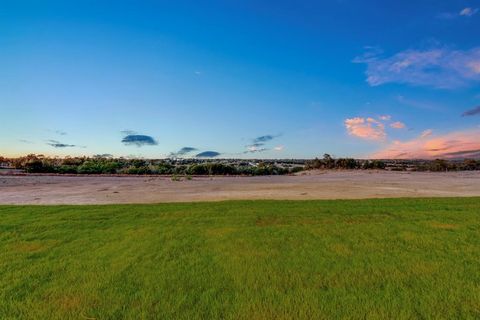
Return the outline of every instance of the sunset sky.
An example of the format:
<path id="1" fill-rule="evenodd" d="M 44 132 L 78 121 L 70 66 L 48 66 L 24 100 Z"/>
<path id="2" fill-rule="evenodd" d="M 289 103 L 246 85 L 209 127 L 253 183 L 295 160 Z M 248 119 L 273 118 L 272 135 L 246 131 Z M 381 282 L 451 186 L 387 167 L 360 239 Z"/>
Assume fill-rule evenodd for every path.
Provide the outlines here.
<path id="1" fill-rule="evenodd" d="M 171 156 L 185 157 L 256 158 L 310 158 L 329 153 L 338 157 L 377 158 L 447 158 L 480 157 L 480 1 L 355 1 L 351 0 L 301 1 L 224 0 L 220 1 L 39 1 L 14 0 L 0 2 L 0 156 L 17 156 L 32 153 L 63 156 L 109 154 L 116 156 L 159 158 Z"/>

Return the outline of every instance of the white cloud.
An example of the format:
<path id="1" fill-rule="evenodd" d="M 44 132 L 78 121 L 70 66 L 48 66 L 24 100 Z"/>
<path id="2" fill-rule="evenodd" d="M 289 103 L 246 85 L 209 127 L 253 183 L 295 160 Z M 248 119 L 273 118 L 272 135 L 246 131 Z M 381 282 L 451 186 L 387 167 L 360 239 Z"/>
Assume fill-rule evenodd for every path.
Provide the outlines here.
<path id="1" fill-rule="evenodd" d="M 277 151 L 283 151 L 284 150 L 284 146 L 282 145 L 274 147 L 274 150 Z"/>
<path id="2" fill-rule="evenodd" d="M 480 46 L 469 50 L 454 50 L 447 48 L 435 48 L 427 50 L 408 50 L 402 51 L 390 57 L 384 58 L 378 55 L 374 55 L 367 53 L 360 57 L 355 58 L 353 62 L 358 63 L 363 63 L 367 65 L 366 75 L 368 84 L 372 86 L 377 86 L 389 83 L 400 83 L 418 86 L 427 86 L 446 89 L 464 87 L 476 82 L 480 81 Z"/>
<path id="3" fill-rule="evenodd" d="M 463 9 L 462 9 L 459 14 L 461 16 L 465 16 L 469 17 L 474 15 L 478 12 L 478 8 L 475 8 L 467 7 Z"/>
<path id="4" fill-rule="evenodd" d="M 270 150 L 266 148 L 253 145 L 249 146 L 247 146 L 247 150 L 242 153 L 252 153 L 263 152 L 268 150 Z"/>
<path id="5" fill-rule="evenodd" d="M 448 20 L 452 20 L 461 17 L 470 17 L 478 13 L 479 9 L 477 8 L 466 7 L 462 9 L 462 10 L 454 12 L 443 12 L 437 15 L 438 18 Z"/>

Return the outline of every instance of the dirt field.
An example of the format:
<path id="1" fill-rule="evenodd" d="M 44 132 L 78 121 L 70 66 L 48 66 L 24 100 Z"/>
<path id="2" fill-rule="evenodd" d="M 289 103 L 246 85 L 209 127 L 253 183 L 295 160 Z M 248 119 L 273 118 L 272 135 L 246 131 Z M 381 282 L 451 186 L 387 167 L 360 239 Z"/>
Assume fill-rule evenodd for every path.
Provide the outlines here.
<path id="1" fill-rule="evenodd" d="M 480 196 L 480 172 L 430 173 L 352 171 L 350 172 L 311 172 L 307 174 L 291 176 L 241 177 L 195 177 L 191 180 L 173 181 L 167 177 L 149 177 L 55 176 L 0 176 L 0 204 L 91 204 L 180 202 L 187 201 L 211 201 L 235 199 L 340 199 L 398 197 L 435 197 Z"/>

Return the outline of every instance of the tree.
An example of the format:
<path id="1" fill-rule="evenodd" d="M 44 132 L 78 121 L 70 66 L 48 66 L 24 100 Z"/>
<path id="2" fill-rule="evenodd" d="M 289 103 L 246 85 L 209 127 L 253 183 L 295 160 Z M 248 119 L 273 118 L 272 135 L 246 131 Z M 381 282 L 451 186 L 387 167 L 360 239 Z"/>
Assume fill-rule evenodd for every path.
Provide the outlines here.
<path id="1" fill-rule="evenodd" d="M 326 168 L 329 169 L 333 169 L 335 166 L 335 160 L 330 156 L 331 155 L 326 153 L 323 157 L 323 162 Z"/>

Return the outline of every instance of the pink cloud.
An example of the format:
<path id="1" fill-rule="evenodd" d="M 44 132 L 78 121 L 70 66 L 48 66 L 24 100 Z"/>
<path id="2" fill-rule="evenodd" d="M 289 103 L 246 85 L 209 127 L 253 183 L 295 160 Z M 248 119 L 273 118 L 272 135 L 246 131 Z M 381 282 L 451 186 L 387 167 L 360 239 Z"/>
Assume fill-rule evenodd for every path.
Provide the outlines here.
<path id="1" fill-rule="evenodd" d="M 397 121 L 395 122 L 390 124 L 390 127 L 396 129 L 402 129 L 406 127 L 405 124 L 399 121 Z"/>
<path id="2" fill-rule="evenodd" d="M 345 119 L 344 123 L 347 130 L 348 134 L 360 138 L 370 140 L 385 140 L 386 136 L 384 124 L 372 118 L 354 117 L 356 118 Z"/>
<path id="3" fill-rule="evenodd" d="M 379 116 L 379 119 L 383 121 L 387 121 L 391 120 L 391 116 L 389 115 L 381 115 L 383 116 Z"/>
<path id="4" fill-rule="evenodd" d="M 369 158 L 386 159 L 427 159 L 444 158 L 448 159 L 457 158 L 480 158 L 480 129 L 472 129 L 468 130 L 451 132 L 443 135 L 432 136 L 432 130 L 426 130 L 418 137 L 408 141 L 394 141 L 384 149 L 372 154 Z"/>

